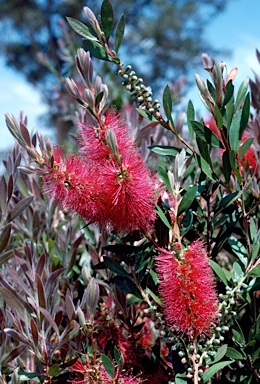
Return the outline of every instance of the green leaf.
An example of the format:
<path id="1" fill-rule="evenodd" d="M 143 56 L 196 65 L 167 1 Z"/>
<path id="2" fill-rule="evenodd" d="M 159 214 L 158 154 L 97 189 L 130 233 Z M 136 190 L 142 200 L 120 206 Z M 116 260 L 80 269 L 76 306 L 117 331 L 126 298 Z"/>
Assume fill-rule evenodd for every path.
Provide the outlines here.
<path id="1" fill-rule="evenodd" d="M 187 114 L 187 122 L 190 138 L 191 143 L 193 140 L 194 135 L 194 131 L 192 127 L 191 121 L 194 121 L 195 117 L 195 110 L 192 102 L 190 99 L 188 103 Z"/>
<path id="2" fill-rule="evenodd" d="M 166 225 L 169 230 L 172 230 L 172 228 L 165 214 L 161 208 L 157 205 L 156 207 L 156 211 L 158 215 L 161 219 L 164 224 Z"/>
<path id="3" fill-rule="evenodd" d="M 108 0 L 104 0 L 101 6 L 101 23 L 102 29 L 104 33 L 106 40 L 108 40 L 111 34 L 113 28 L 114 18 L 114 11 L 111 2 Z"/>
<path id="4" fill-rule="evenodd" d="M 151 121 L 157 121 L 157 120 L 154 116 L 147 113 L 144 109 L 140 108 L 136 108 L 136 109 L 140 115 L 147 119 Z"/>
<path id="5" fill-rule="evenodd" d="M 235 109 L 234 108 L 234 97 L 233 95 L 227 104 L 225 108 L 225 113 L 223 117 L 225 125 L 226 125 L 227 129 L 228 130 L 229 130 L 234 114 Z"/>
<path id="6" fill-rule="evenodd" d="M 237 262 L 235 262 L 234 261 L 233 266 L 235 277 L 237 280 L 241 279 L 241 278 L 244 274 L 242 269 L 239 263 Z"/>
<path id="7" fill-rule="evenodd" d="M 236 320 L 235 323 L 232 329 L 232 332 L 234 337 L 234 341 L 236 342 L 240 345 L 245 343 L 245 338 L 242 330 L 238 322 Z M 236 329 L 234 328 L 235 326 L 236 328 Z"/>
<path id="8" fill-rule="evenodd" d="M 18 372 L 20 380 L 23 381 L 33 380 L 34 381 L 38 383 L 40 383 L 40 380 L 41 374 L 37 372 L 32 372 L 20 371 L 22 372 Z"/>
<path id="9" fill-rule="evenodd" d="M 8 214 L 7 218 L 5 223 L 8 223 L 12 221 L 17 217 L 29 206 L 33 199 L 33 196 L 28 197 L 24 198 L 17 203 Z"/>
<path id="10" fill-rule="evenodd" d="M 57 376 L 57 373 L 58 375 L 60 369 L 59 364 L 54 364 L 49 368 L 48 372 L 48 376 L 52 377 Z"/>
<path id="11" fill-rule="evenodd" d="M 209 147 L 207 144 L 206 146 L 204 141 L 199 138 L 201 137 L 196 136 L 196 139 L 199 151 L 201 155 L 208 165 L 212 168 L 212 162 L 210 154 Z"/>
<path id="12" fill-rule="evenodd" d="M 138 287 L 130 278 L 126 278 L 125 281 L 126 285 L 128 288 L 130 293 L 131 293 L 140 299 L 143 300 L 143 297 Z"/>
<path id="13" fill-rule="evenodd" d="M 226 86 L 226 90 L 224 99 L 222 105 L 223 108 L 231 99 L 233 95 L 234 91 L 234 86 L 232 80 L 229 80 Z"/>
<path id="14" fill-rule="evenodd" d="M 216 90 L 212 83 L 207 79 L 207 86 L 210 93 L 214 101 L 216 101 Z"/>
<path id="15" fill-rule="evenodd" d="M 186 192 L 182 198 L 178 208 L 178 216 L 183 212 L 189 209 L 191 205 L 195 199 L 197 195 L 198 187 L 198 185 L 194 185 Z"/>
<path id="16" fill-rule="evenodd" d="M 248 93 L 245 99 L 244 104 L 242 109 L 242 113 L 240 127 L 240 140 L 244 131 L 247 126 L 248 121 L 250 113 L 250 97 L 249 93 Z"/>
<path id="17" fill-rule="evenodd" d="M 209 179 L 214 180 L 213 178 L 212 171 L 210 166 L 207 162 L 203 157 L 198 155 L 199 154 L 195 154 L 195 159 L 202 171 Z"/>
<path id="18" fill-rule="evenodd" d="M 222 346 L 218 348 L 216 355 L 215 354 L 214 359 L 210 365 L 214 364 L 220 360 L 225 356 L 227 349 L 227 344 L 226 344 L 222 345 Z"/>
<path id="19" fill-rule="evenodd" d="M 242 179 L 238 169 L 238 165 L 236 156 L 236 152 L 233 150 L 231 150 L 229 154 L 229 159 L 231 167 L 235 174 L 237 178 L 239 185 L 242 181 Z"/>
<path id="20" fill-rule="evenodd" d="M 107 54 L 103 46 L 98 42 L 84 39 L 83 42 L 83 46 L 85 50 L 90 52 L 91 56 L 93 56 L 101 60 L 107 61 L 111 61 L 111 59 Z"/>
<path id="21" fill-rule="evenodd" d="M 237 360 L 244 360 L 245 358 L 246 357 L 241 354 L 241 353 L 236 350 L 232 348 L 228 347 L 227 350 L 226 355 L 229 359 L 230 358 Z"/>
<path id="22" fill-rule="evenodd" d="M 220 267 L 217 263 L 210 259 L 209 262 L 212 268 L 217 275 L 220 279 L 225 285 L 228 285 L 228 283 L 224 272 L 222 267 Z"/>
<path id="23" fill-rule="evenodd" d="M 219 109 L 217 105 L 215 105 L 214 108 L 214 113 L 216 120 L 217 125 L 219 129 L 222 129 L 223 125 L 223 118 Z"/>
<path id="24" fill-rule="evenodd" d="M 223 172 L 225 179 L 226 183 L 228 183 L 229 185 L 231 173 L 232 169 L 230 163 L 229 156 L 227 152 L 228 151 L 224 151 L 222 157 L 223 168 Z"/>
<path id="25" fill-rule="evenodd" d="M 235 110 L 237 110 L 240 106 L 244 99 L 247 93 L 249 81 L 249 77 L 247 77 L 241 84 L 238 90 L 238 91 L 235 103 Z"/>
<path id="26" fill-rule="evenodd" d="M 237 191 L 239 192 L 235 192 L 231 193 L 223 198 L 221 200 L 218 206 L 217 210 L 218 212 L 223 209 L 228 207 L 229 206 L 241 196 L 242 192 L 243 191 Z"/>
<path id="27" fill-rule="evenodd" d="M 97 37 L 92 34 L 87 26 L 81 22 L 70 17 L 67 17 L 67 20 L 71 27 L 80 35 L 86 39 L 98 42 L 98 41 Z"/>
<path id="28" fill-rule="evenodd" d="M 158 296 L 154 294 L 154 292 L 147 287 L 146 289 L 148 294 L 149 294 L 158 305 L 163 306 L 163 302 L 162 301 Z"/>
<path id="29" fill-rule="evenodd" d="M 224 361 L 217 363 L 212 366 L 205 372 L 204 373 L 202 377 L 204 383 L 205 383 L 219 371 L 225 367 L 226 366 L 232 363 L 232 360 L 227 360 L 229 361 Z"/>
<path id="30" fill-rule="evenodd" d="M 116 27 L 115 36 L 115 50 L 117 53 L 119 49 L 123 40 L 124 33 L 125 27 L 125 18 L 123 14 L 122 14 L 120 18 Z"/>
<path id="31" fill-rule="evenodd" d="M 239 259 L 244 266 L 246 268 L 248 264 L 248 254 L 246 249 L 243 244 L 239 241 L 233 236 L 231 236 L 229 241 L 232 250 Z"/>
<path id="32" fill-rule="evenodd" d="M 254 243 L 258 242 L 257 241 L 257 229 L 255 219 L 251 218 L 250 223 L 250 233 L 251 241 Z"/>
<path id="33" fill-rule="evenodd" d="M 111 378 L 114 378 L 115 376 L 115 370 L 112 362 L 105 354 L 101 354 L 101 356 L 102 362 L 106 370 L 106 371 Z"/>
<path id="34" fill-rule="evenodd" d="M 118 349 L 116 345 L 114 345 L 114 357 L 118 368 L 119 370 L 123 362 L 122 359 L 120 350 Z"/>
<path id="35" fill-rule="evenodd" d="M 248 273 L 253 276 L 260 277 L 260 265 L 257 266 L 249 271 Z"/>
<path id="36" fill-rule="evenodd" d="M 103 91 L 101 92 L 96 96 L 95 105 L 98 105 L 101 101 L 103 97 L 104 93 Z"/>
<path id="37" fill-rule="evenodd" d="M 165 168 L 164 168 L 159 165 L 158 168 L 158 175 L 161 179 L 170 193 L 173 193 L 171 184 L 169 179 L 168 174 Z"/>
<path id="38" fill-rule="evenodd" d="M 187 384 L 187 380 L 186 375 L 185 373 L 178 373 L 175 377 L 175 384 Z"/>
<path id="39" fill-rule="evenodd" d="M 254 138 L 249 138 L 245 140 L 242 145 L 240 149 L 239 154 L 240 159 L 242 159 L 247 151 L 251 146 L 254 140 Z"/>
<path id="40" fill-rule="evenodd" d="M 149 149 L 154 152 L 160 155 L 165 156 L 171 156 L 175 157 L 177 154 L 181 152 L 181 149 L 176 147 L 167 146 L 163 146 L 156 145 L 152 146 L 148 146 Z"/>
<path id="41" fill-rule="evenodd" d="M 193 211 L 191 209 L 186 212 L 183 220 L 182 223 L 181 233 L 183 237 L 188 231 L 189 231 L 193 223 Z"/>
<path id="42" fill-rule="evenodd" d="M 124 277 L 128 277 L 129 276 L 127 272 L 126 271 L 116 259 L 113 259 L 109 257 L 104 257 L 104 262 L 107 268 L 108 268 L 113 272 L 120 276 Z"/>
<path id="43" fill-rule="evenodd" d="M 196 121 L 191 121 L 192 127 L 194 130 L 197 136 L 206 143 L 210 145 L 218 148 L 222 147 L 222 145 L 219 139 L 208 127 L 201 123 Z"/>
<path id="44" fill-rule="evenodd" d="M 166 116 L 169 121 L 172 119 L 171 112 L 172 114 L 172 100 L 171 93 L 168 83 L 164 89 L 163 94 L 163 105 L 165 113 Z"/>
<path id="45" fill-rule="evenodd" d="M 241 136 L 240 135 L 240 127 L 242 112 L 242 110 L 239 110 L 235 117 L 233 118 L 229 131 L 229 140 L 230 148 L 233 149 L 237 154 L 240 143 Z"/>

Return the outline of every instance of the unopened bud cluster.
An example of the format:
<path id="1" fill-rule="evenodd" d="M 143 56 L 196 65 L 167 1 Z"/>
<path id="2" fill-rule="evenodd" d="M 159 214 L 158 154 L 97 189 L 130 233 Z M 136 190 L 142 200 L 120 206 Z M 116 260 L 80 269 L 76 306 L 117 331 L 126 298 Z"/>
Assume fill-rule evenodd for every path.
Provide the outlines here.
<path id="1" fill-rule="evenodd" d="M 120 62 L 120 68 L 117 73 L 122 76 L 124 80 L 122 84 L 132 95 L 136 100 L 139 105 L 149 114 L 153 115 L 154 114 L 159 113 L 160 107 L 161 107 L 158 100 L 153 101 L 152 97 L 152 93 L 150 89 L 143 84 L 143 79 L 137 76 L 135 72 L 129 64 L 124 69 L 123 67 L 124 63 Z"/>

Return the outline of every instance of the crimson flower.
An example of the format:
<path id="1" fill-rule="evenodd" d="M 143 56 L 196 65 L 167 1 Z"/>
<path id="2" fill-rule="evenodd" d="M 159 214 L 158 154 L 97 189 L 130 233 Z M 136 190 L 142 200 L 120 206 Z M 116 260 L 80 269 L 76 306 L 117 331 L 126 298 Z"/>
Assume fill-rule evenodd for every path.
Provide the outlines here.
<path id="1" fill-rule="evenodd" d="M 73 212 L 79 214 L 87 221 L 95 221 L 97 216 L 97 205 L 99 204 L 100 196 L 99 180 L 97 172 L 91 167 L 86 162 L 81 156 L 74 154 L 69 154 L 62 160 L 61 148 L 55 148 L 53 152 L 54 161 L 53 168 L 49 170 L 43 175 L 44 189 L 47 194 L 60 204 L 63 209 L 68 209 Z"/>
<path id="2" fill-rule="evenodd" d="M 257 163 L 257 159 L 256 150 L 254 145 L 252 145 L 246 152 L 243 157 L 240 161 L 243 168 L 245 168 L 247 164 L 252 170 L 256 171 L 257 169 L 258 164 Z M 241 139 L 241 146 L 250 136 L 249 132 L 244 132 Z"/>
<path id="3" fill-rule="evenodd" d="M 159 292 L 162 298 L 164 305 L 164 313 L 166 320 L 173 329 L 179 333 L 188 335 L 190 339 L 202 334 L 209 334 L 213 323 L 216 321 L 217 307 L 217 296 L 213 279 L 212 271 L 209 264 L 206 250 L 203 242 L 199 240 L 192 242 L 181 258 L 174 252 L 163 249 L 159 249 L 160 254 L 156 258 L 157 265 L 156 268 L 159 278 Z"/>
<path id="4" fill-rule="evenodd" d="M 121 165 L 119 165 L 112 161 L 104 164 L 102 173 L 104 189 L 102 198 L 103 204 L 106 208 L 103 212 L 103 220 L 112 226 L 116 231 L 139 229 L 146 231 L 150 228 L 155 218 L 155 213 L 154 188 L 150 174 L 143 160 L 134 148 L 124 154 Z"/>
<path id="5" fill-rule="evenodd" d="M 118 150 L 121 155 L 130 147 L 132 147 L 132 141 L 129 137 L 129 131 L 128 127 L 125 122 L 121 117 L 119 113 L 111 108 L 106 110 L 100 122 L 96 122 L 96 125 L 79 122 L 78 125 L 78 130 L 80 137 L 80 141 L 81 153 L 88 158 L 89 161 L 93 161 L 100 164 L 106 160 L 111 159 L 111 153 L 107 142 L 106 137 L 108 131 L 113 131 L 117 141 Z"/>

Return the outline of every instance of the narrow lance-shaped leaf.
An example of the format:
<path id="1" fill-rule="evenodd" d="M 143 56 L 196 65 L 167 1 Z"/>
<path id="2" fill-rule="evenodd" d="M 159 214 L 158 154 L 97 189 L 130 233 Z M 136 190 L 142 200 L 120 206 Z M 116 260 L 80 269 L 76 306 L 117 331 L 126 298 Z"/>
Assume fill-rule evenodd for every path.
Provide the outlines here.
<path id="1" fill-rule="evenodd" d="M 223 270 L 217 263 L 212 260 L 209 260 L 209 262 L 211 266 L 214 271 L 225 285 L 228 285 L 226 277 Z"/>
<path id="2" fill-rule="evenodd" d="M 162 209 L 158 206 L 156 206 L 156 211 L 158 215 L 161 219 L 164 224 L 166 225 L 169 230 L 172 230 L 172 228 L 165 214 Z"/>
<path id="3" fill-rule="evenodd" d="M 128 277 L 128 273 L 126 271 L 116 259 L 113 259 L 109 257 L 104 257 L 104 262 L 107 268 L 108 268 L 113 272 L 120 276 L 127 277 Z"/>
<path id="4" fill-rule="evenodd" d="M 104 0 L 101 6 L 101 21 L 102 29 L 104 33 L 106 40 L 108 40 L 111 34 L 113 26 L 114 18 L 114 13 L 112 5 L 110 1 L 108 0 Z"/>
<path id="5" fill-rule="evenodd" d="M 152 146 L 148 146 L 149 149 L 153 152 L 158 154 L 162 156 L 171 156 L 175 157 L 177 154 L 181 152 L 181 149 L 176 147 L 167 146 L 163 146 L 156 145 Z"/>
<path id="6" fill-rule="evenodd" d="M 48 372 L 48 376 L 52 377 L 57 376 L 57 373 L 58 375 L 60 369 L 59 364 L 54 364 L 49 368 Z"/>
<path id="7" fill-rule="evenodd" d="M 92 34 L 87 26 L 81 22 L 70 17 L 67 17 L 67 20 L 70 25 L 78 34 L 87 39 L 90 40 L 98 42 L 98 41 L 97 37 Z"/>
<path id="8" fill-rule="evenodd" d="M 115 370 L 112 362 L 105 354 L 101 354 L 101 356 L 102 362 L 106 370 L 106 371 L 111 378 L 114 378 L 115 374 Z"/>
<path id="9" fill-rule="evenodd" d="M 13 349 L 8 353 L 3 355 L 1 359 L 1 366 L 4 366 L 11 362 L 13 360 L 24 352 L 27 347 L 26 345 L 22 344 Z"/>
<path id="10" fill-rule="evenodd" d="M 29 132 L 26 126 L 22 123 L 20 123 L 20 128 L 21 134 L 26 143 L 29 147 L 31 147 L 31 143 L 30 136 Z"/>
<path id="11" fill-rule="evenodd" d="M 101 60 L 107 61 L 111 61 L 111 59 L 107 54 L 104 48 L 99 42 L 90 40 L 91 39 L 83 39 L 83 46 L 86 51 L 89 51 L 91 55 Z"/>
<path id="12" fill-rule="evenodd" d="M 115 49 L 117 53 L 119 49 L 123 40 L 124 33 L 125 27 L 125 18 L 122 14 L 119 20 L 116 28 L 115 37 Z"/>
<path id="13" fill-rule="evenodd" d="M 192 126 L 191 121 L 194 121 L 195 117 L 195 110 L 192 102 L 190 99 L 188 103 L 187 114 L 187 122 L 190 138 L 191 142 L 193 141 L 194 133 L 193 127 Z"/>
<path id="14" fill-rule="evenodd" d="M 163 105 L 166 117 L 170 122 L 176 136 L 178 137 L 178 133 L 176 129 L 175 125 L 172 118 L 172 98 L 170 88 L 168 84 L 167 84 L 163 92 Z"/>
<path id="15" fill-rule="evenodd" d="M 230 360 L 226 361 L 224 361 L 217 363 L 212 366 L 205 372 L 204 373 L 202 377 L 203 378 L 203 382 L 206 383 L 211 377 L 215 375 L 215 373 L 216 373 L 222 369 L 226 366 L 232 363 L 232 361 Z"/>
<path id="16" fill-rule="evenodd" d="M 230 148 L 234 150 L 237 153 L 239 147 L 240 141 L 240 125 L 242 113 L 242 110 L 239 110 L 235 117 L 233 118 L 229 131 L 229 140 Z"/>
<path id="17" fill-rule="evenodd" d="M 226 106 L 228 104 L 232 97 L 234 92 L 234 86 L 232 82 L 232 80 L 229 80 L 226 86 L 226 90 L 224 99 L 222 103 L 222 107 Z"/>
<path id="18" fill-rule="evenodd" d="M 221 143 L 219 139 L 215 134 L 215 133 L 211 131 L 208 127 L 201 123 L 196 121 L 191 121 L 191 124 L 193 129 L 198 137 L 206 143 L 212 146 L 219 148 L 221 147 Z"/>
<path id="19" fill-rule="evenodd" d="M 0 234 L 0 254 L 5 249 L 8 243 L 10 237 L 11 229 L 11 224 L 7 224 L 3 229 L 1 233 Z"/>
<path id="20" fill-rule="evenodd" d="M 196 197 L 198 189 L 198 187 L 199 186 L 195 185 L 189 189 L 183 196 L 178 208 L 178 216 L 183 212 L 186 210 L 188 210 Z"/>
<path id="21" fill-rule="evenodd" d="M 65 298 L 66 312 L 70 321 L 74 318 L 75 312 L 75 308 L 71 295 L 70 291 L 67 289 Z"/>
<path id="22" fill-rule="evenodd" d="M 46 301 L 45 292 L 44 288 L 43 283 L 40 276 L 36 273 L 36 282 L 37 286 L 38 302 L 40 307 L 45 308 L 46 308 Z"/>
<path id="23" fill-rule="evenodd" d="M 27 197 L 19 201 L 14 207 L 8 214 L 6 221 L 6 223 L 8 223 L 12 221 L 17 217 L 29 206 L 33 199 L 33 196 L 29 196 L 31 197 Z"/>
<path id="24" fill-rule="evenodd" d="M 235 110 L 237 110 L 240 106 L 244 99 L 247 93 L 248 86 L 249 82 L 249 77 L 247 77 L 241 84 L 238 90 L 238 91 L 235 103 Z"/>
<path id="25" fill-rule="evenodd" d="M 3 212 L 4 212 L 6 208 L 7 192 L 7 187 L 6 180 L 4 176 L 2 176 L 0 182 L 0 207 Z"/>
<path id="26" fill-rule="evenodd" d="M 240 159 L 242 159 L 243 158 L 245 154 L 251 146 L 254 140 L 254 138 L 249 138 L 245 140 L 242 145 L 240 149 L 239 154 Z"/>

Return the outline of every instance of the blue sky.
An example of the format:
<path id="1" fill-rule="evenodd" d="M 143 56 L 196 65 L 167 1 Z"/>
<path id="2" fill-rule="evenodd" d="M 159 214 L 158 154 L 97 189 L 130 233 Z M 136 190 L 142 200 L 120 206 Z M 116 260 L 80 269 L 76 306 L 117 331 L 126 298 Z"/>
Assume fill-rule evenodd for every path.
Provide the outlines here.
<path id="1" fill-rule="evenodd" d="M 220 61 L 225 61 L 229 70 L 236 66 L 239 70 L 235 85 L 236 89 L 243 80 L 248 76 L 253 77 L 252 68 L 260 75 L 260 65 L 256 59 L 255 50 L 257 47 L 260 52 L 260 0 L 229 0 L 225 12 L 219 14 L 211 19 L 205 31 L 205 36 L 210 43 L 215 47 L 220 49 L 225 48 L 233 52 L 232 57 L 215 57 Z M 37 91 L 27 84 L 20 75 L 3 65 L 3 60 L 0 56 L 0 132 L 1 136 L 0 145 L 0 150 L 6 149 L 11 146 L 14 142 L 5 124 L 4 113 L 10 113 L 18 116 L 21 110 L 25 112 L 28 117 L 28 126 L 30 130 L 40 130 L 44 135 L 47 131 L 40 124 L 37 119 L 39 115 L 44 114 L 46 109 L 41 102 L 41 98 Z M 187 96 L 192 99 L 196 110 L 204 109 L 197 95 L 197 89 L 192 89 Z M 201 70 L 197 71 L 203 78 L 207 77 L 206 73 L 201 66 Z"/>

